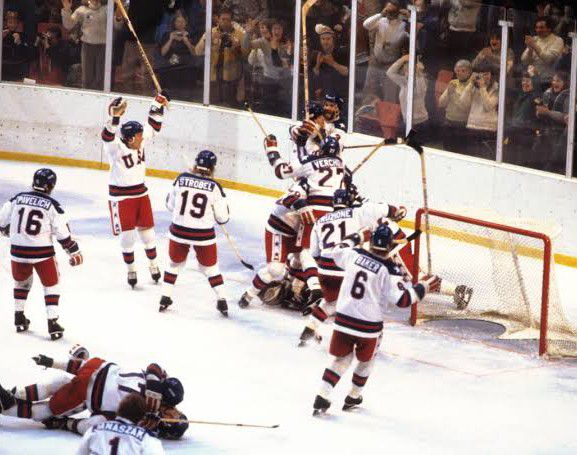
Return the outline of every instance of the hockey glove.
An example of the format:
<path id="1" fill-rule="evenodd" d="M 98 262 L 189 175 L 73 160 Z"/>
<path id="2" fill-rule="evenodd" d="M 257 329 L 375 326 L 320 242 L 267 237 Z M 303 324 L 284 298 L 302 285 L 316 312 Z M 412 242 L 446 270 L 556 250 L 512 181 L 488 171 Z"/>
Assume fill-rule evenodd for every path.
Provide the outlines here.
<path id="1" fill-rule="evenodd" d="M 75 359 L 86 360 L 89 358 L 89 353 L 87 349 L 85 347 L 75 343 L 69 351 L 69 355 L 71 359 Z"/>
<path id="2" fill-rule="evenodd" d="M 161 106 L 168 107 L 168 105 L 171 99 L 166 90 L 162 90 L 161 92 L 157 94 L 155 98 L 155 102 L 159 104 Z"/>
<path id="3" fill-rule="evenodd" d="M 286 196 L 278 201 L 280 204 L 289 209 L 294 208 L 295 208 L 294 205 L 300 200 L 300 196 L 301 196 L 299 192 L 291 192 Z"/>
<path id="4" fill-rule="evenodd" d="M 143 418 L 143 419 L 138 422 L 138 426 L 139 426 L 153 432 L 156 431 L 161 421 L 160 414 L 156 413 L 147 412 Z"/>
<path id="5" fill-rule="evenodd" d="M 71 245 L 67 248 L 66 249 L 67 254 L 68 252 L 69 258 L 69 264 L 74 267 L 79 265 L 83 263 L 83 256 L 79 249 L 79 247 L 76 241 L 72 241 Z"/>
<path id="6" fill-rule="evenodd" d="M 310 225 L 314 224 L 316 218 L 315 217 L 314 211 L 311 207 L 307 206 L 304 206 L 298 210 L 298 213 L 302 223 L 306 225 Z"/>
<path id="7" fill-rule="evenodd" d="M 10 224 L 7 225 L 3 227 L 0 227 L 0 235 L 7 237 L 9 237 L 10 225 Z"/>
<path id="8" fill-rule="evenodd" d="M 427 293 L 431 292 L 433 293 L 437 293 L 440 291 L 441 283 L 441 278 L 435 275 L 425 275 L 419 280 L 425 287 Z"/>
<path id="9" fill-rule="evenodd" d="M 281 157 L 278 151 L 278 147 L 277 140 L 275 136 L 271 134 L 269 134 L 264 141 L 265 150 L 270 164 L 273 165 Z"/>
<path id="10" fill-rule="evenodd" d="M 48 357 L 42 354 L 38 354 L 37 356 L 32 357 L 32 358 L 37 365 L 47 367 L 45 368 L 50 368 L 53 366 L 54 362 L 53 358 Z"/>
<path id="11" fill-rule="evenodd" d="M 127 103 L 122 97 L 118 97 L 113 100 L 109 105 L 108 110 L 110 116 L 114 118 L 118 118 L 119 119 L 125 112 L 127 108 Z"/>
<path id="12" fill-rule="evenodd" d="M 397 222 L 405 218 L 407 211 L 406 207 L 402 206 L 397 207 L 390 205 L 389 208 L 388 218 L 395 222 Z"/>

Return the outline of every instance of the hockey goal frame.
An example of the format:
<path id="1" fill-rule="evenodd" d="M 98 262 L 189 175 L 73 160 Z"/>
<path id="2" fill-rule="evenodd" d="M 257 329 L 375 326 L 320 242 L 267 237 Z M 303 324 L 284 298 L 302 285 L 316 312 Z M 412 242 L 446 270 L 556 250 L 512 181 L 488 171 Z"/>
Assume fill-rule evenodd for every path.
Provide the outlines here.
<path id="1" fill-rule="evenodd" d="M 548 345 L 547 339 L 549 304 L 549 293 L 552 258 L 552 243 L 549 236 L 540 232 L 533 231 L 502 224 L 469 217 L 443 211 L 433 209 L 429 209 L 428 214 L 434 216 L 468 224 L 479 226 L 528 237 L 543 241 L 543 263 L 541 297 L 541 316 L 539 334 L 539 357 L 547 354 Z M 415 284 L 419 275 L 419 265 L 421 250 L 420 236 L 414 240 L 414 258 L 412 274 Z M 424 207 L 417 210 L 415 217 L 415 230 L 420 229 L 422 225 L 425 212 Z M 415 327 L 418 317 L 418 303 L 411 306 L 410 324 Z"/>

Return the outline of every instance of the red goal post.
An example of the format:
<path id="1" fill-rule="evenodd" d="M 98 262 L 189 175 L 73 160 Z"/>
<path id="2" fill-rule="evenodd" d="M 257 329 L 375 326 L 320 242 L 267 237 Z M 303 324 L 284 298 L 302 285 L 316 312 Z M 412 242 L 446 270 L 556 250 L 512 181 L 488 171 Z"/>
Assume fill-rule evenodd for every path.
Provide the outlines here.
<path id="1" fill-rule="evenodd" d="M 539 327 L 539 356 L 548 353 L 549 302 L 551 279 L 551 269 L 553 256 L 552 243 L 550 237 L 544 233 L 452 213 L 430 209 L 432 242 L 432 272 L 440 275 L 443 280 L 443 267 L 439 267 L 439 254 L 435 255 L 436 251 L 435 240 L 439 238 L 447 238 L 462 244 L 468 243 L 482 247 L 491 248 L 494 241 L 483 236 L 483 232 L 501 232 L 511 238 L 531 239 L 541 246 L 519 246 L 525 249 L 542 258 L 540 296 L 535 295 L 535 300 L 539 299 L 540 312 Z M 417 280 L 420 273 L 421 251 L 420 236 L 414 242 L 414 261 L 412 273 L 413 281 Z M 418 320 L 445 319 L 441 313 L 432 317 L 422 314 L 419 309 L 419 304 L 414 304 L 411 309 L 410 323 L 414 326 Z M 478 308 L 481 313 L 475 314 L 468 311 L 469 306 L 460 317 L 458 313 L 447 314 L 446 319 L 468 319 L 493 320 L 493 317 L 483 317 L 482 308 Z M 424 217 L 424 209 L 420 208 L 416 214 L 415 229 L 421 229 Z M 508 252 L 498 239 L 496 249 L 501 250 L 499 254 L 518 255 L 515 251 L 517 247 L 513 245 L 513 252 Z M 502 273 L 509 273 L 513 276 L 521 272 L 515 261 L 517 270 L 507 270 Z M 484 296 L 476 295 L 474 290 L 473 299 L 483 300 Z M 506 310 L 498 317 L 503 320 L 507 318 Z M 442 225 L 446 221 L 451 221 L 451 227 L 447 228 Z M 459 226 L 467 228 L 470 232 L 460 232 Z M 477 272 L 471 266 L 471 275 Z M 539 248 L 543 253 L 534 253 Z M 451 261 L 451 257 L 440 260 Z M 477 306 L 482 307 L 483 302 L 479 302 Z M 518 302 L 510 302 L 512 307 Z M 524 279 L 519 275 L 520 280 Z"/>

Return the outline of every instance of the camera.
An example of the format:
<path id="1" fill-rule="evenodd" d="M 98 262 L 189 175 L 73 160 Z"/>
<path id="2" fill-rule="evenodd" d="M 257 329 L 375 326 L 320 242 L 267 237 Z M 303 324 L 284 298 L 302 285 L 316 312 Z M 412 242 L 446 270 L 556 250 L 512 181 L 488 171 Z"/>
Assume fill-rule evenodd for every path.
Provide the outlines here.
<path id="1" fill-rule="evenodd" d="M 222 33 L 221 38 L 221 43 L 222 47 L 227 48 L 233 47 L 232 46 L 232 42 L 231 35 L 228 33 Z"/>
<path id="2" fill-rule="evenodd" d="M 477 74 L 473 76 L 473 83 L 476 88 L 480 88 L 480 81 L 482 77 L 481 75 Z"/>

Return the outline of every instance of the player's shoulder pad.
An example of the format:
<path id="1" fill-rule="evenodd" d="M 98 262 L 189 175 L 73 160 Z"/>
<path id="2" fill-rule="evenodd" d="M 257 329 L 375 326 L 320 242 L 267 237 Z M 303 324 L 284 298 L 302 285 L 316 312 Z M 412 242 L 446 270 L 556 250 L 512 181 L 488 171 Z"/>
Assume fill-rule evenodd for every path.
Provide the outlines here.
<path id="1" fill-rule="evenodd" d="M 65 213 L 63 208 L 61 207 L 60 203 L 51 197 L 46 195 L 45 197 L 51 201 L 52 202 L 55 209 L 59 214 L 63 214 Z"/>

